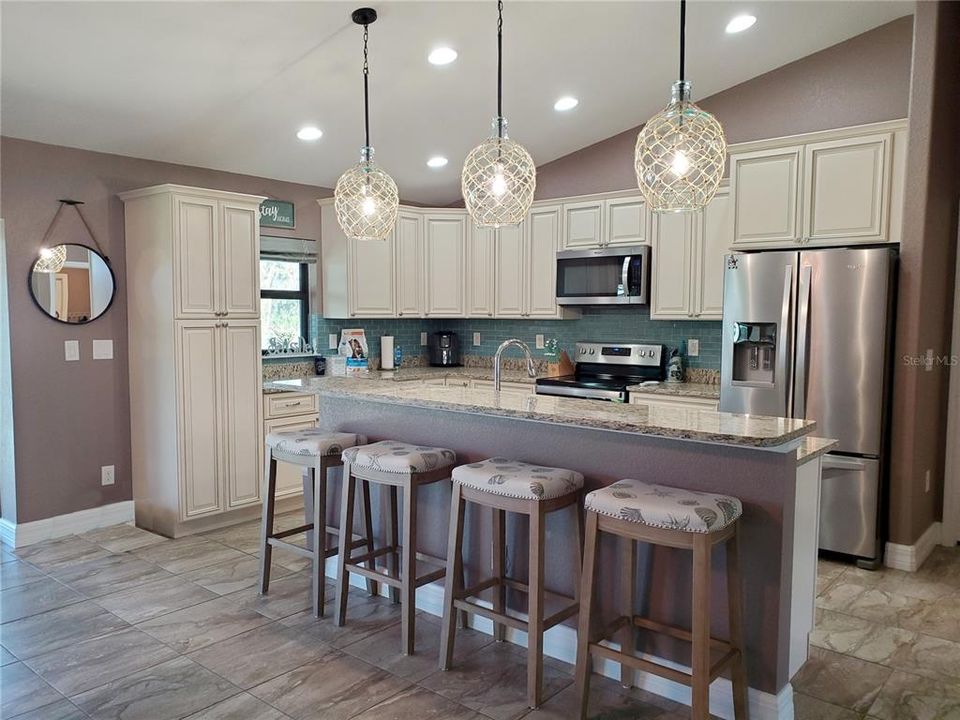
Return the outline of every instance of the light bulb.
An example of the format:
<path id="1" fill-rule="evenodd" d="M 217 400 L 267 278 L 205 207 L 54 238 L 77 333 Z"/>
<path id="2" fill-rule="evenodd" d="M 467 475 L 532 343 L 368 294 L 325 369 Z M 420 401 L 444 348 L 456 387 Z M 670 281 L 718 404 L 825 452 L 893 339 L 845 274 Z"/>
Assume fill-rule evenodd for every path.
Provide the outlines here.
<path id="1" fill-rule="evenodd" d="M 40 255 L 42 259 L 47 260 L 51 258 L 54 254 L 52 250 L 48 248 L 42 248 L 40 251 Z"/>
<path id="2" fill-rule="evenodd" d="M 372 216 L 376 211 L 376 200 L 372 197 L 366 197 L 362 202 L 362 210 L 365 216 Z"/>
<path id="3" fill-rule="evenodd" d="M 500 197 L 506 193 L 507 189 L 507 184 L 505 176 L 504 177 L 502 166 L 497 166 L 491 182 L 491 191 L 495 196 Z"/>
<path id="4" fill-rule="evenodd" d="M 680 177 L 686 175 L 690 168 L 690 161 L 682 151 L 676 149 L 671 164 L 671 171 L 675 176 Z"/>

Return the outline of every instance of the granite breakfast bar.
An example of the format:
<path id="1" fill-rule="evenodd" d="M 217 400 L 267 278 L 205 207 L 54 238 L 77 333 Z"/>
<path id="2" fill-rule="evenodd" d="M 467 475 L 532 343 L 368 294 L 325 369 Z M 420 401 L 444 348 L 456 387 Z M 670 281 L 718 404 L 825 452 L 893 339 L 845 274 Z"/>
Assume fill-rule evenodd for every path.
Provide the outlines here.
<path id="1" fill-rule="evenodd" d="M 461 464 L 497 456 L 576 470 L 586 475 L 588 491 L 626 477 L 690 489 L 736 495 L 745 505 L 740 529 L 746 615 L 746 655 L 752 717 L 792 718 L 792 691 L 789 680 L 807 658 L 807 637 L 813 626 L 819 495 L 819 455 L 830 448 L 830 442 L 808 439 L 816 424 L 802 420 L 744 416 L 690 408 L 604 403 L 516 391 L 496 393 L 490 388 L 437 386 L 412 377 L 407 381 L 323 377 L 267 383 L 271 389 L 318 393 L 321 428 L 362 433 L 372 440 L 391 439 L 454 449 Z M 639 611 L 659 621 L 683 626 L 690 624 L 690 557 L 678 550 L 644 548 L 638 553 Z M 422 520 L 421 547 L 430 555 L 445 556 L 450 492 L 448 483 L 439 483 L 422 492 L 418 513 Z M 568 539 L 574 537 L 569 518 L 561 512 L 547 524 L 548 589 L 567 595 L 573 590 Z M 474 580 L 487 575 L 490 567 L 490 540 L 483 529 L 489 522 L 468 514 L 463 552 Z M 508 521 L 508 569 L 513 576 L 526 576 L 526 521 L 518 516 Z M 688 667 L 689 654 L 684 644 L 662 637 L 639 637 L 638 647 L 643 652 Z M 619 597 L 617 549 L 614 543 L 602 543 L 599 578 L 603 598 Z M 573 624 L 552 629 L 545 638 L 545 653 L 572 663 L 576 633 Z M 689 703 L 689 687 L 640 674 L 640 687 Z M 712 694 L 712 712 L 730 717 L 732 705 L 729 681 L 717 679 Z M 440 615 L 442 588 L 429 586 L 419 591 L 418 607 Z M 727 608 L 723 600 L 711 607 L 715 634 L 724 637 Z M 714 568 L 715 598 L 723 597 L 724 558 L 720 552 Z M 611 602 L 600 602 L 603 621 L 617 615 Z M 611 674 L 616 666 L 599 664 L 594 669 Z M 522 595 L 509 599 L 522 612 Z M 382 512 L 374 497 L 374 523 Z"/>

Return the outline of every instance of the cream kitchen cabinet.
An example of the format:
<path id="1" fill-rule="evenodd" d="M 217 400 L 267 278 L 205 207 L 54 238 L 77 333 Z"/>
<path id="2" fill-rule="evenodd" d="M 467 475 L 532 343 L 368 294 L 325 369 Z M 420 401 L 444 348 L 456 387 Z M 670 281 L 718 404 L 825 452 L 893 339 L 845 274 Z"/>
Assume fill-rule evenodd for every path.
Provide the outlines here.
<path id="1" fill-rule="evenodd" d="M 497 317 L 524 317 L 528 306 L 527 300 L 526 279 L 527 275 L 525 229 L 523 224 L 517 226 L 508 226 L 499 228 L 495 232 L 496 259 L 495 263 L 495 313 Z"/>
<path id="2" fill-rule="evenodd" d="M 423 236 L 422 231 L 423 219 L 418 213 L 400 212 L 394 234 L 394 245 L 396 276 L 396 313 L 398 317 L 416 317 L 423 314 L 423 295 L 424 291 L 423 274 Z"/>
<path id="3" fill-rule="evenodd" d="M 467 238 L 467 217 L 463 211 L 450 211 L 441 213 L 428 213 L 423 217 L 424 240 L 425 316 L 430 317 L 461 317 L 465 315 L 465 285 Z"/>
<path id="4" fill-rule="evenodd" d="M 608 198 L 600 197 L 594 199 L 563 203 L 561 249 L 578 249 L 645 244 L 649 242 L 649 222 L 645 201 L 638 195 Z"/>
<path id="5" fill-rule="evenodd" d="M 564 203 L 562 207 L 564 232 L 562 245 L 564 249 L 578 249 L 594 247 L 598 247 L 604 244 L 603 225 L 604 213 L 603 200 L 597 200 Z"/>
<path id="6" fill-rule="evenodd" d="M 311 393 L 281 392 L 283 393 L 264 393 L 263 398 L 263 433 L 264 441 L 271 432 L 287 432 L 318 427 L 318 395 Z M 303 489 L 301 468 L 288 463 L 278 463 L 276 498 L 301 494 Z"/>
<path id="7" fill-rule="evenodd" d="M 723 308 L 723 288 L 725 268 L 724 256 L 732 251 L 733 237 L 733 203 L 729 188 L 725 186 L 719 189 L 711 203 L 703 210 L 698 227 L 699 231 L 694 238 L 694 252 L 696 264 L 691 283 L 695 293 L 693 308 L 695 319 L 708 320 L 721 320 Z"/>
<path id="8" fill-rule="evenodd" d="M 630 398 L 629 403 L 638 405 L 642 404 L 657 408 L 687 409 L 717 411 L 720 403 L 717 399 L 689 396 L 676 396 L 654 393 L 643 393 L 639 391 L 630 391 Z"/>
<path id="9" fill-rule="evenodd" d="M 734 240 L 736 244 L 753 246 L 766 244 L 775 246 L 794 243 L 801 238 L 801 223 L 800 219 L 802 147 L 794 146 L 740 154 L 730 154 L 730 182 L 734 197 Z"/>
<path id="10" fill-rule="evenodd" d="M 471 227 L 468 233 L 468 244 L 466 269 L 467 285 L 466 314 L 470 317 L 493 317 L 496 310 L 496 283 L 497 231 L 491 228 L 483 228 Z"/>
<path id="11" fill-rule="evenodd" d="M 262 456 L 262 376 L 259 323 L 258 215 L 262 197 L 164 184 L 124 194 L 128 320 L 128 341 L 133 491 L 138 525 L 173 537 L 253 516 L 259 503 Z"/>

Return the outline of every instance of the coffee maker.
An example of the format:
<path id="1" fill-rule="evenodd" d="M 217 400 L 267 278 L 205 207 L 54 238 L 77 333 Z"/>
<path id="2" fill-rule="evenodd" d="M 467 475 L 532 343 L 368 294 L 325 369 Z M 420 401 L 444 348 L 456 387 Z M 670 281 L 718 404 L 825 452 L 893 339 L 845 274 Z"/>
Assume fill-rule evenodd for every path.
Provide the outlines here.
<path id="1" fill-rule="evenodd" d="M 448 330 L 443 330 L 431 333 L 428 344 L 428 357 L 430 366 L 447 367 L 460 366 L 460 350 L 459 339 L 456 333 Z"/>

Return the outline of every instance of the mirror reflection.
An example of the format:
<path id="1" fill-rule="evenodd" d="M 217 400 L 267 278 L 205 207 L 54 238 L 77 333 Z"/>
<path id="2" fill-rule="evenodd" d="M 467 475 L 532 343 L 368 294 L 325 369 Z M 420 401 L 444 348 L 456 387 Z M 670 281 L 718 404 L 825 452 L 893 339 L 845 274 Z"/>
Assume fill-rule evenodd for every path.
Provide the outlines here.
<path id="1" fill-rule="evenodd" d="M 79 324 L 90 322 L 104 313 L 112 303 L 115 291 L 115 279 L 111 269 L 103 257 L 93 249 L 77 244 L 68 244 L 43 249 L 32 266 L 30 276 L 30 288 L 32 296 L 39 308 L 52 318 L 64 323 Z"/>

